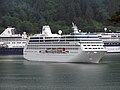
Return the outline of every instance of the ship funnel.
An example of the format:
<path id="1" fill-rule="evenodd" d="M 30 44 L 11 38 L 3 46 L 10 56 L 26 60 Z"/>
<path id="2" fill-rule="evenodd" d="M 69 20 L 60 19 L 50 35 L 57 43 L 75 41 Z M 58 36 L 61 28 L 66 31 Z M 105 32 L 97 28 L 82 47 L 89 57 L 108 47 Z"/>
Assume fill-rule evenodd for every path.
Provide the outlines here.
<path id="1" fill-rule="evenodd" d="M 47 36 L 52 34 L 51 30 L 49 26 L 43 26 L 42 30 L 42 34 L 44 35 L 48 35 Z"/>

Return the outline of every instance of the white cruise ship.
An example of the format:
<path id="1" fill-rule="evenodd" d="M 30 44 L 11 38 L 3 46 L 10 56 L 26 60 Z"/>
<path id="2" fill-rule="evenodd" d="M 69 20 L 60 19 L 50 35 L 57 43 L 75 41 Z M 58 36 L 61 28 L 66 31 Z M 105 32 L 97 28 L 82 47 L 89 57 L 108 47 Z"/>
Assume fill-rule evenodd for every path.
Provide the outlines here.
<path id="1" fill-rule="evenodd" d="M 100 40 L 101 38 L 104 43 L 104 46 L 107 50 L 108 54 L 111 54 L 109 53 L 113 54 L 118 53 L 116 54 L 120 53 L 120 33 L 100 33 L 99 35 L 98 33 Z"/>
<path id="2" fill-rule="evenodd" d="M 52 34 L 51 30 L 49 26 L 43 26 L 42 30 L 42 34 L 37 34 L 33 36 L 29 37 L 29 39 L 25 47 L 24 48 L 24 52 L 23 52 L 25 60 L 26 59 L 32 61 L 52 62 L 81 62 L 94 63 L 98 63 L 103 56 L 105 55 L 106 51 L 106 50 L 103 46 L 103 42 L 99 39 L 97 35 L 91 34 L 85 34 L 87 33 L 82 34 L 78 32 L 77 26 L 73 24 L 73 26 L 74 32 L 70 35 L 61 35 L 62 31 L 59 31 L 59 34 Z"/>
<path id="3" fill-rule="evenodd" d="M 15 28 L 8 27 L 8 28 L 3 31 L 0 35 L 0 55 L 22 55 L 23 53 L 23 49 L 26 43 L 27 37 L 26 33 L 25 31 L 22 35 L 18 34 L 15 33 Z"/>

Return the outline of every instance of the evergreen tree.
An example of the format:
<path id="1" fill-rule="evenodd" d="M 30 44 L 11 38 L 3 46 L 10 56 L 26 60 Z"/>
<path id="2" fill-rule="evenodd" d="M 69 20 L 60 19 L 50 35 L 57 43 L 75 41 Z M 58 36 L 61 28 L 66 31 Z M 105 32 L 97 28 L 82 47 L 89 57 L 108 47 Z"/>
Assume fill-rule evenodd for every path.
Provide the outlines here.
<path id="1" fill-rule="evenodd" d="M 120 23 L 120 8 L 119 11 L 117 11 L 113 16 L 112 14 L 111 18 L 107 19 L 110 21 L 114 23 Z"/>
<path id="2" fill-rule="evenodd" d="M 8 26 L 9 25 L 14 26 L 21 32 L 25 31 L 31 33 L 39 33 L 42 26 L 46 24 L 50 25 L 54 32 L 56 32 L 57 29 L 62 29 L 65 33 L 69 33 L 71 30 L 67 27 L 71 27 L 71 23 L 74 22 L 78 25 L 79 28 L 88 31 L 88 30 L 93 31 L 94 27 L 96 30 L 96 31 L 102 29 L 106 25 L 110 26 L 111 24 L 110 25 L 107 21 L 106 23 L 106 18 L 109 18 L 112 14 L 113 16 L 109 20 L 112 22 L 118 23 L 119 21 L 119 10 L 117 13 L 116 11 L 118 8 L 119 3 L 120 5 L 120 0 L 0 0 L 0 28 L 4 28 Z M 114 16 L 113 13 L 116 12 L 116 13 Z"/>

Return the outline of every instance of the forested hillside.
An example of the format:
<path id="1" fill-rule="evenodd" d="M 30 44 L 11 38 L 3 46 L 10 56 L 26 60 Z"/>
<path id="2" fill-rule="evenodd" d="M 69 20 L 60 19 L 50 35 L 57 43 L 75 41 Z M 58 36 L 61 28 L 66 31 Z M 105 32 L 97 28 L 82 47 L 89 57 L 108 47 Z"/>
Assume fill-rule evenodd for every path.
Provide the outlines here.
<path id="1" fill-rule="evenodd" d="M 16 27 L 19 32 L 21 32 L 25 31 L 28 33 L 39 33 L 43 25 L 50 25 L 52 29 L 53 32 L 57 32 L 61 28 L 64 33 L 68 33 L 71 32 L 71 27 L 72 27 L 71 23 L 73 22 L 77 24 L 78 28 L 84 31 L 92 32 L 95 31 L 103 31 L 103 27 L 107 27 L 112 30 L 119 30 L 119 27 L 117 26 L 113 27 L 115 26 L 106 20 L 112 15 L 119 9 L 120 1 L 120 0 L 0 0 L 0 31 L 1 31 L 8 26 L 12 26 Z"/>

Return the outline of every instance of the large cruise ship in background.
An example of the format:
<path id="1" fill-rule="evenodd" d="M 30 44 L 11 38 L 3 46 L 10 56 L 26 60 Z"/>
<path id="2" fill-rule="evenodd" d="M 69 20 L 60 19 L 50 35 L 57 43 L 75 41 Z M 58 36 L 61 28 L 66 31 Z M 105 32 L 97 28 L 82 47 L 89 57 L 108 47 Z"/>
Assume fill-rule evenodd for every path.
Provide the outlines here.
<path id="1" fill-rule="evenodd" d="M 26 32 L 22 32 L 24 33 L 22 35 L 18 34 L 15 34 L 15 28 L 8 27 L 8 28 L 3 31 L 0 35 L 0 55 L 23 55 L 23 49 L 26 43 L 27 37 Z"/>
<path id="2" fill-rule="evenodd" d="M 120 53 L 120 33 L 100 33 L 99 36 L 100 40 L 101 38 L 104 43 L 104 47 L 107 49 L 108 54 L 111 53 L 111 54 L 115 53 L 113 54 L 118 53 L 116 54 Z"/>
<path id="3" fill-rule="evenodd" d="M 59 34 L 52 34 L 51 30 L 49 26 L 43 26 L 42 30 L 42 34 L 36 34 L 33 36 L 29 37 L 29 40 L 28 40 L 26 45 L 24 49 L 24 58 L 31 61 L 54 62 L 83 62 L 98 63 L 103 56 L 105 55 L 106 51 L 106 50 L 103 45 L 104 45 L 102 40 L 98 38 L 98 35 L 85 33 L 79 33 L 78 30 L 77 26 L 73 24 L 73 28 L 74 32 L 69 35 L 61 35 L 63 31 L 59 30 Z"/>

